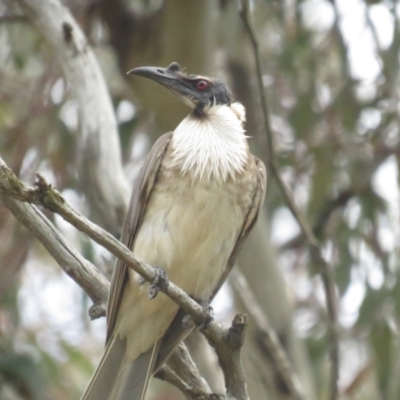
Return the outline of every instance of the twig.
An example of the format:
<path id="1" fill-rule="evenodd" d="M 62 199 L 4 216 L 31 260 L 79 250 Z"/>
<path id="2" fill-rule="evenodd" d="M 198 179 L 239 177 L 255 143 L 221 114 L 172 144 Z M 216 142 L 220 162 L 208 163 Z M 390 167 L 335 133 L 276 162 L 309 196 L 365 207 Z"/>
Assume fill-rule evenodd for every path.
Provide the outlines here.
<path id="1" fill-rule="evenodd" d="M 140 260 L 125 246 L 117 240 L 110 234 L 89 221 L 75 210 L 71 208 L 59 192 L 46 182 L 42 176 L 37 175 L 38 180 L 35 184 L 36 188 L 31 188 L 19 181 L 15 175 L 4 163 L 0 161 L 0 192 L 3 198 L 10 196 L 21 201 L 41 205 L 49 210 L 58 214 L 79 230 L 104 247 L 138 273 L 149 282 L 153 282 L 156 276 L 154 268 Z M 228 330 L 213 322 L 202 332 L 217 353 L 224 375 L 227 395 L 227 400 L 248 400 L 247 389 L 245 378 L 240 356 L 240 351 L 243 341 L 246 324 L 246 317 L 242 315 L 237 315 Z M 211 319 L 209 312 L 205 310 L 181 289 L 171 282 L 160 290 L 167 295 L 199 324 Z"/>
<path id="2" fill-rule="evenodd" d="M 8 176 L 9 172 L 0 157 L 0 199 L 13 214 L 21 224 L 31 231 L 34 235 L 44 246 L 67 274 L 87 293 L 94 303 L 88 311 L 92 320 L 106 315 L 105 305 L 107 301 L 110 285 L 107 279 L 89 262 L 73 249 L 61 233 L 56 229 L 36 206 L 22 202 L 9 195 L 9 186 L 21 184 L 11 176 L 11 182 L 4 181 L 4 170 Z M 188 395 L 193 395 L 193 399 L 216 400 L 226 398 L 212 393 L 204 379 L 202 379 L 185 346 L 182 342 L 177 349 L 171 356 L 167 363 L 157 375 L 161 379 L 165 380 L 176 386 Z"/>
<path id="3" fill-rule="evenodd" d="M 262 72 L 257 40 L 253 29 L 250 22 L 248 7 L 248 0 L 241 0 L 241 9 L 240 14 L 250 39 L 253 49 L 256 64 L 258 85 L 259 87 L 261 104 L 264 122 L 265 135 L 260 135 L 259 139 L 263 143 L 267 153 L 267 158 L 270 170 L 273 174 L 281 192 L 291 211 L 294 216 L 299 223 L 310 244 L 314 246 L 318 246 L 318 242 L 309 225 L 304 218 L 294 202 L 289 191 L 280 175 L 278 166 L 275 161 L 275 155 L 273 145 L 273 135 L 270 122 L 269 115 L 268 105 L 265 94 L 262 76 Z"/>
<path id="4" fill-rule="evenodd" d="M 201 377 L 197 368 L 185 346 L 181 343 L 168 360 L 168 365 L 161 368 L 161 370 L 154 376 L 172 384 L 180 389 L 189 400 L 224 400 L 226 396 L 214 394 L 205 380 Z"/>
<path id="5" fill-rule="evenodd" d="M 224 385 L 224 378 L 221 370 L 218 364 L 218 358 L 204 336 L 198 331 L 193 331 L 185 340 L 185 345 L 188 351 L 195 362 L 197 368 L 202 376 L 207 382 L 215 393 L 223 393 Z"/>
<path id="6" fill-rule="evenodd" d="M 362 163 L 357 169 L 357 171 L 351 178 L 352 186 L 339 192 L 335 198 L 326 201 L 320 212 L 317 212 L 317 219 L 312 229 L 316 236 L 322 236 L 326 224 L 337 209 L 344 208 L 349 201 L 354 198 L 363 194 L 370 186 L 371 178 L 376 171 L 381 165 L 383 161 L 391 155 L 394 155 L 398 156 L 400 152 L 400 145 L 387 147 L 383 142 L 378 145 L 378 149 L 375 153 L 373 159 Z M 301 233 L 283 245 L 283 250 L 292 249 L 301 245 L 304 240 L 304 235 L 301 231 Z"/>
<path id="7" fill-rule="evenodd" d="M 240 16 L 246 29 L 248 35 L 253 48 L 254 55 L 256 63 L 256 68 L 257 74 L 256 74 L 258 85 L 260 89 L 264 87 L 262 75 L 261 63 L 260 61 L 258 48 L 259 48 L 257 39 L 251 25 L 249 15 L 249 0 L 241 0 Z M 264 89 L 263 88 L 260 92 L 261 107 L 264 121 L 264 128 L 266 132 L 266 135 L 258 135 L 261 143 L 266 149 L 266 159 L 270 161 L 273 156 L 274 151 L 273 148 L 273 137 L 269 115 L 268 105 Z"/>
<path id="8" fill-rule="evenodd" d="M 86 234 L 136 271 L 148 281 L 153 282 L 156 276 L 153 268 L 145 263 L 137 259 L 130 250 L 116 239 L 109 233 L 97 226 L 73 209 L 69 205 L 57 190 L 47 183 L 43 176 L 37 174 L 38 180 L 35 184 L 37 188 L 31 188 L 19 181 L 12 171 L 3 163 L 0 166 L 0 184 L 2 189 L 9 195 L 21 201 L 44 206 L 47 209 L 60 215 L 65 220 L 82 232 Z M 196 322 L 200 322 L 205 318 L 204 311 L 200 305 L 186 295 L 186 293 L 171 283 L 166 288 L 165 293 L 187 312 L 192 315 Z"/>
<path id="9" fill-rule="evenodd" d="M 316 264 L 319 266 L 324 287 L 325 293 L 328 317 L 328 333 L 330 345 L 331 377 L 330 380 L 330 400 L 336 400 L 338 396 L 339 356 L 338 344 L 337 321 L 337 302 L 334 284 L 331 269 L 329 265 L 322 256 L 320 247 L 317 239 L 309 224 L 296 205 L 279 172 L 279 168 L 275 160 L 275 155 L 273 150 L 272 131 L 270 123 L 267 103 L 263 85 L 261 63 L 258 46 L 258 42 L 251 24 L 249 14 L 249 5 L 248 0 L 241 0 L 241 7 L 240 14 L 252 44 L 257 71 L 257 76 L 264 119 L 264 126 L 266 139 L 262 141 L 267 143 L 268 159 L 269 169 L 270 169 L 282 195 L 293 215 L 299 224 L 310 247 L 310 253 Z"/>
<path id="10" fill-rule="evenodd" d="M 304 392 L 300 382 L 295 372 L 292 368 L 285 350 L 282 346 L 278 337 L 258 303 L 244 275 L 236 268 L 230 273 L 230 281 L 243 303 L 247 312 L 254 321 L 263 343 L 267 349 L 272 359 L 272 362 L 280 378 L 285 385 L 292 398 L 298 400 L 305 400 Z"/>
<path id="11" fill-rule="evenodd" d="M 94 304 L 89 310 L 89 314 L 92 319 L 98 318 L 105 315 L 105 308 L 104 306 L 107 302 L 109 289 L 110 285 L 107 279 L 93 265 L 74 250 L 65 238 L 34 205 L 23 203 L 9 195 L 7 186 L 19 184 L 18 178 L 11 176 L 9 182 L 5 185 L 4 175 L 10 172 L 0 157 L 0 199 L 6 206 L 11 211 L 21 224 L 28 228 L 50 253 L 67 275 L 71 277 L 89 296 L 92 300 Z"/>
<path id="12" fill-rule="evenodd" d="M 164 365 L 154 376 L 159 379 L 169 383 L 179 389 L 185 396 L 186 400 L 197 400 L 200 395 L 202 399 L 209 400 L 209 393 L 200 393 L 195 389 L 194 389 L 187 384 L 184 379 L 183 379 L 173 370 L 168 365 Z"/>
<path id="13" fill-rule="evenodd" d="M 227 400 L 242 399 L 248 399 L 247 388 L 243 366 L 241 360 L 241 349 L 243 345 L 247 323 L 247 315 L 237 314 L 234 319 L 230 328 L 225 329 L 218 325 L 215 325 L 216 329 L 209 330 L 209 327 L 204 331 L 206 338 L 210 344 L 216 351 L 220 365 L 224 375 L 226 388 L 226 394 Z"/>

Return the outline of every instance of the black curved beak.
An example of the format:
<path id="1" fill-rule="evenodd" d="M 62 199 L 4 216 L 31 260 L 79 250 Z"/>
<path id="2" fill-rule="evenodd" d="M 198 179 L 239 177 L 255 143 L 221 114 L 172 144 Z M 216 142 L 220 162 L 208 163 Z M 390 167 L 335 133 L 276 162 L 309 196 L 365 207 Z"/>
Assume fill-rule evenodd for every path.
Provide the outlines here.
<path id="1" fill-rule="evenodd" d="M 152 67 L 143 67 L 135 68 L 127 72 L 127 74 L 135 74 L 152 80 L 166 87 L 174 90 L 178 90 L 182 85 L 182 81 L 179 64 L 173 62 L 168 68 Z"/>
<path id="2" fill-rule="evenodd" d="M 193 108 L 202 101 L 205 101 L 204 94 L 196 90 L 190 83 L 191 79 L 181 71 L 178 63 L 174 62 L 166 68 L 154 67 L 141 67 L 130 70 L 127 74 L 135 74 L 152 80 L 162 85 L 180 97 L 188 106 Z"/>

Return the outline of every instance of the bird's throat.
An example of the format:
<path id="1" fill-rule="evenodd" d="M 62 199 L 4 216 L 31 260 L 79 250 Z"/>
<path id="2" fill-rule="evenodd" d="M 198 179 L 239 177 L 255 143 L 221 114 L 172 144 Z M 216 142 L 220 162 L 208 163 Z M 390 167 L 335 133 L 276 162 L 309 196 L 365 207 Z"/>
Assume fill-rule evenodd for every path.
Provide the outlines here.
<path id="1" fill-rule="evenodd" d="M 242 172 L 248 160 L 249 152 L 243 124 L 244 115 L 239 115 L 236 108 L 225 105 L 216 105 L 205 109 L 202 115 L 191 114 L 183 120 L 175 130 L 172 139 L 172 155 L 173 165 L 180 168 L 183 174 L 190 172 L 197 178 L 203 181 L 213 179 L 225 182 L 230 176 L 234 179 L 236 174 Z"/>

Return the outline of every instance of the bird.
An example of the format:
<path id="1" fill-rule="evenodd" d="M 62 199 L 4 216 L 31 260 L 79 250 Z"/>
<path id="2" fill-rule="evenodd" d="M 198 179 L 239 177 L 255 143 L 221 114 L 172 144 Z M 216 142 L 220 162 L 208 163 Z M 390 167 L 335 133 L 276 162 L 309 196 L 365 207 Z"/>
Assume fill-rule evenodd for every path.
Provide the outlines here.
<path id="1" fill-rule="evenodd" d="M 266 170 L 263 162 L 250 153 L 245 127 L 245 107 L 235 100 L 227 86 L 221 80 L 200 75 L 188 74 L 174 61 L 167 68 L 153 67 L 140 67 L 130 70 L 128 74 L 141 76 L 162 85 L 184 102 L 191 110 L 172 132 L 166 133 L 158 139 L 149 152 L 135 182 L 121 240 L 137 257 L 155 268 L 161 283 L 173 282 L 201 304 L 209 304 L 223 284 L 236 261 L 242 246 L 255 224 L 264 201 L 266 182 Z M 107 310 L 107 327 L 106 346 L 99 364 L 81 400 L 144 400 L 149 380 L 166 361 L 176 347 L 193 329 L 184 323 L 185 313 L 161 291 L 157 296 L 157 282 L 150 284 L 119 259 L 114 267 Z"/>

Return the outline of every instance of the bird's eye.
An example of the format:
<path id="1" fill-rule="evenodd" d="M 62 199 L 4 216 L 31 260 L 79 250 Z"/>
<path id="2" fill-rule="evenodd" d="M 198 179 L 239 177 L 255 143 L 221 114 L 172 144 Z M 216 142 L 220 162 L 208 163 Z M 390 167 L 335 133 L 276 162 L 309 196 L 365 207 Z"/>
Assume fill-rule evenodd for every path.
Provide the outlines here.
<path id="1" fill-rule="evenodd" d="M 204 81 L 206 80 L 201 80 L 196 83 L 196 86 L 199 91 L 200 90 L 204 90 L 208 88 L 208 82 Z"/>

